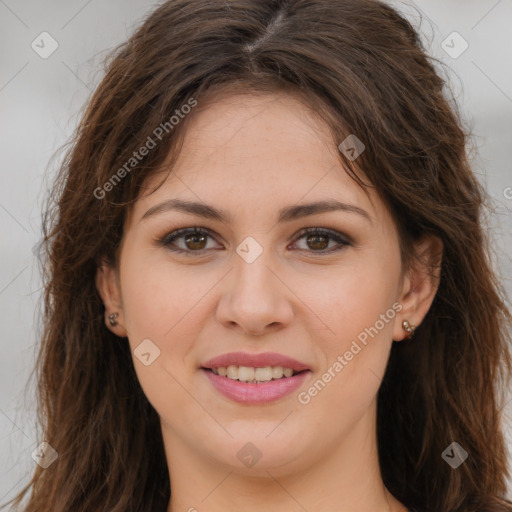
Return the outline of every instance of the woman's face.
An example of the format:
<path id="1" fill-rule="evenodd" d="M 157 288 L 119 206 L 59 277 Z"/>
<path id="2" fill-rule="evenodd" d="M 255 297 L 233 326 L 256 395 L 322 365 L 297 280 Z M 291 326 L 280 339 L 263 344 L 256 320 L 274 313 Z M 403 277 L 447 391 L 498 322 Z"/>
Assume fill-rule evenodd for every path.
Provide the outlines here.
<path id="1" fill-rule="evenodd" d="M 208 464 L 259 474 L 272 469 L 275 476 L 307 468 L 341 450 L 359 457 L 374 434 L 376 397 L 393 340 L 403 340 L 402 319 L 421 320 L 404 316 L 402 301 L 411 285 L 407 276 L 402 282 L 397 229 L 379 197 L 369 188 L 369 198 L 346 174 L 327 131 L 295 97 L 280 95 L 221 97 L 194 112 L 177 165 L 163 185 L 153 193 L 148 192 L 163 176 L 153 178 L 127 218 L 120 254 L 117 280 L 110 268 L 105 274 L 108 283 L 120 314 L 114 333 L 128 336 L 137 375 L 144 392 L 160 416 L 167 454 L 180 454 Z M 348 206 L 323 211 L 305 206 L 330 201 Z M 174 230 L 197 227 L 207 233 L 182 234 L 171 240 Z M 170 201 L 186 202 L 196 213 L 173 207 Z M 305 228 L 330 230 L 332 234 L 303 234 Z M 304 371 L 293 377 L 281 367 Z M 256 383 L 231 379 L 237 377 L 267 381 Z M 223 214 L 224 221 L 214 218 L 213 211 Z M 214 363 L 208 362 L 221 356 L 228 358 Z"/>

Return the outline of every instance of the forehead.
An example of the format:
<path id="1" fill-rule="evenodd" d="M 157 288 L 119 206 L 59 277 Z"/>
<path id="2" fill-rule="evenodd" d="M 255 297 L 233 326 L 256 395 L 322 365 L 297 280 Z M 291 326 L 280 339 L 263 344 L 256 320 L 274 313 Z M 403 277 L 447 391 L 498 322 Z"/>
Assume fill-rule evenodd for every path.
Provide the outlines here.
<path id="1" fill-rule="evenodd" d="M 363 208 L 374 218 L 383 213 L 383 206 L 372 189 L 366 194 L 348 175 L 339 157 L 337 145 L 328 128 L 298 97 L 289 94 L 278 93 L 270 95 L 217 95 L 198 105 L 187 125 L 182 148 L 170 174 L 161 187 L 154 191 L 154 187 L 162 182 L 164 175 L 158 174 L 147 180 L 145 191 L 135 205 L 134 216 L 140 218 L 148 208 L 160 201 L 173 197 L 220 206 L 234 212 L 251 210 L 256 213 L 263 208 L 269 212 L 278 211 L 285 205 L 331 199 L 358 205 Z"/>
<path id="2" fill-rule="evenodd" d="M 197 109 L 185 136 L 184 151 L 180 163 L 185 167 L 189 166 L 193 168 L 208 163 L 209 168 L 233 165 L 238 169 L 242 160 L 246 163 L 245 168 L 254 171 L 260 171 L 256 175 L 263 175 L 266 169 L 273 171 L 272 177 L 276 179 L 280 177 L 288 178 L 298 170 L 310 165 L 317 169 L 332 165 L 336 147 L 331 139 L 327 126 L 320 121 L 307 106 L 294 95 L 281 93 L 277 93 L 270 95 L 241 95 L 215 96 Z"/>

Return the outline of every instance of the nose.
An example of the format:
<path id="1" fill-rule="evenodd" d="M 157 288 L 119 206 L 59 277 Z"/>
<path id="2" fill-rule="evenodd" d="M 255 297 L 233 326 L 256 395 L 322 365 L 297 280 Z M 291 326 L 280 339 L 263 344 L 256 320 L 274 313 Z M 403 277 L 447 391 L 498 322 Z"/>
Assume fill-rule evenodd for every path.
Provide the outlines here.
<path id="1" fill-rule="evenodd" d="M 265 251 L 254 261 L 250 264 L 236 255 L 233 270 L 224 282 L 224 289 L 217 310 L 217 319 L 225 327 L 229 329 L 241 329 L 244 333 L 255 336 L 260 336 L 284 328 L 292 321 L 294 313 L 292 302 L 293 294 L 284 283 L 282 278 L 270 265 L 270 259 Z"/>

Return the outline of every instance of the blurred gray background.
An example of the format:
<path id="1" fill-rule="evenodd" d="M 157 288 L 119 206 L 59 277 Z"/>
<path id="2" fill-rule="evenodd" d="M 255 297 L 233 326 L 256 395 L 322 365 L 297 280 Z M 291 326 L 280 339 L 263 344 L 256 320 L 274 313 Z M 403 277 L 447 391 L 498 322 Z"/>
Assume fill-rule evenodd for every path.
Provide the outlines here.
<path id="1" fill-rule="evenodd" d="M 0 504 L 12 498 L 29 479 L 35 463 L 30 455 L 43 440 L 36 437 L 35 421 L 34 381 L 24 390 L 34 363 L 39 332 L 38 321 L 41 293 L 39 270 L 35 255 L 36 245 L 40 238 L 41 212 L 51 179 L 60 159 L 49 164 L 49 159 L 70 137 L 77 123 L 82 108 L 103 75 L 101 62 L 107 52 L 130 35 L 134 27 L 159 4 L 144 0 L 72 0 L 66 1 L 0 0 L 0 101 L 2 118 L 0 144 L 0 229 L 1 235 L 0 300 L 1 350 L 0 367 Z M 491 219 L 495 267 L 511 298 L 512 294 L 512 170 L 512 68 L 509 55 L 512 48 L 512 0 L 419 0 L 390 3 L 405 14 L 421 32 L 428 52 L 449 66 L 448 77 L 467 126 L 472 128 L 477 152 L 472 155 L 474 170 L 494 199 L 494 209 Z M 505 430 L 510 451 L 512 447 L 512 400 L 507 404 Z M 420 26 L 419 12 L 423 19 Z"/>

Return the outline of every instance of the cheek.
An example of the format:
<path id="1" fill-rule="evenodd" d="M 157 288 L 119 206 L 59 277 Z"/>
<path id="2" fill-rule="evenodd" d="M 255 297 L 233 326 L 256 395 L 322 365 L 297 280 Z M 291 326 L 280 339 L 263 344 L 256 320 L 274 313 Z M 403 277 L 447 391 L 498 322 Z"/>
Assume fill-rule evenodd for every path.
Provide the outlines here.
<path id="1" fill-rule="evenodd" d="M 130 247 L 126 247 L 120 267 L 122 288 L 123 306 L 129 335 L 135 338 L 141 337 L 147 337 L 162 341 L 171 334 L 174 325 L 187 315 L 199 301 L 207 288 L 206 283 L 203 290 L 193 279 L 192 269 L 188 272 L 180 272 L 164 257 L 155 258 L 155 251 L 145 251 Z"/>
<path id="2" fill-rule="evenodd" d="M 129 335 L 140 335 L 146 337 L 161 337 L 163 326 L 171 319 L 172 301 L 173 294 L 166 292 L 165 279 L 157 269 L 146 269 L 142 272 L 132 271 L 129 266 L 125 270 L 126 274 L 123 284 L 123 309 Z"/>
<path id="3" fill-rule="evenodd" d="M 315 298 L 312 302 L 312 308 L 329 328 L 330 337 L 329 346 L 337 350 L 348 349 L 351 341 L 361 335 L 360 340 L 364 341 L 365 335 L 370 329 L 375 335 L 374 326 L 385 337 L 391 334 L 393 327 L 393 320 L 397 313 L 392 307 L 397 298 L 396 291 L 396 286 L 399 276 L 399 267 L 393 262 L 387 264 L 386 260 L 380 261 L 375 258 L 366 258 L 362 257 L 357 264 L 344 267 L 332 272 L 336 277 L 324 282 L 324 285 L 316 289 Z M 382 315 L 386 316 L 383 321 Z"/>
<path id="4" fill-rule="evenodd" d="M 323 363 L 318 380 L 313 383 L 313 387 L 305 390 L 317 410 L 329 409 L 342 422 L 347 420 L 347 412 L 351 418 L 363 413 L 374 398 L 384 374 L 391 347 L 393 327 L 400 306 L 396 301 L 396 282 L 398 278 L 399 268 L 374 259 L 372 262 L 361 260 L 357 267 L 341 270 L 335 283 L 331 282 L 329 292 L 320 289 L 317 294 L 318 303 L 312 308 L 329 328 L 326 335 L 317 338 L 320 350 L 324 355 Z"/>
<path id="5" fill-rule="evenodd" d="M 183 329 L 187 324 L 188 316 L 199 299 L 192 296 L 184 288 L 188 280 L 172 269 L 168 261 L 162 258 L 158 261 L 152 255 L 133 247 L 125 247 L 120 267 L 120 274 L 124 316 L 135 369 L 140 384 L 147 398 L 160 414 L 168 408 L 170 402 L 179 407 L 186 407 L 186 394 L 178 383 L 186 381 L 186 374 L 189 368 L 185 368 L 183 362 L 189 347 L 189 337 L 183 335 Z M 145 365 L 139 354 L 150 352 L 151 364 Z M 143 341 L 149 339 L 153 345 L 142 345 Z"/>

